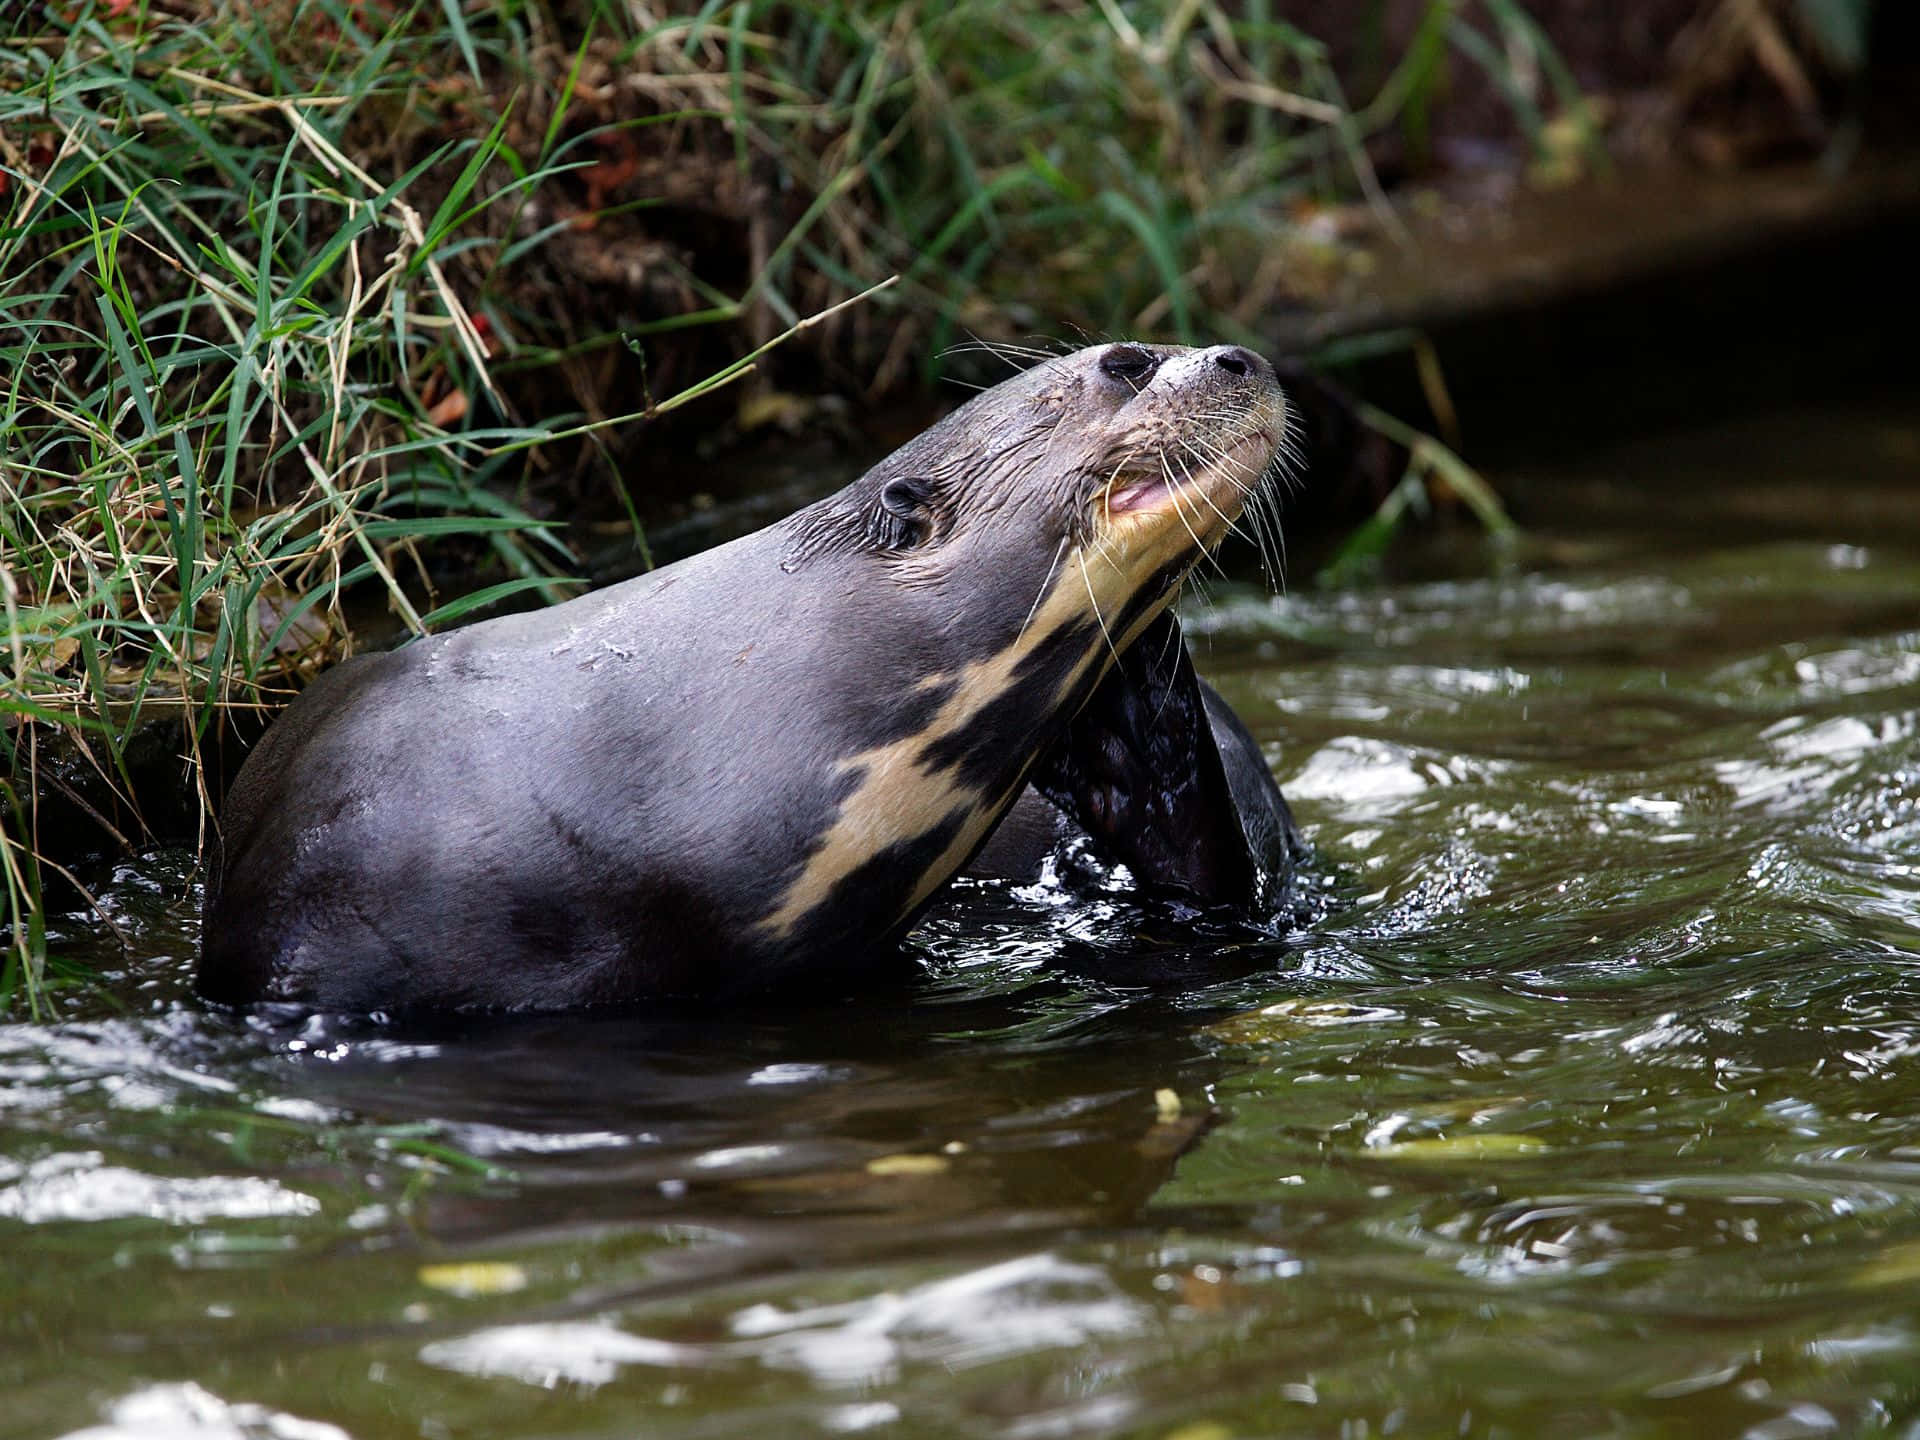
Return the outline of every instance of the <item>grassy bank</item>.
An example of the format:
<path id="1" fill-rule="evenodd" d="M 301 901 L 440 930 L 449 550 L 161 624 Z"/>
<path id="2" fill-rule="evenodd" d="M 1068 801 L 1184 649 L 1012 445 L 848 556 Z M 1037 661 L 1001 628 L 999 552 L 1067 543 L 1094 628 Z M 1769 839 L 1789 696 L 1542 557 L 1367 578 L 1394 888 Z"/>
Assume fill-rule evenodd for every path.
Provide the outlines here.
<path id="1" fill-rule="evenodd" d="M 1432 4 L 1359 102 L 1345 94 L 1326 47 L 1263 3 L 894 5 L 709 4 L 669 15 L 603 0 L 529 0 L 500 7 L 365 0 L 71 0 L 31 8 L 0 47 L 0 569 L 7 628 L 0 736 L 0 855 L 6 939 L 0 998 L 37 1004 L 59 957 L 47 910 L 85 905 L 84 887 L 43 839 L 41 800 L 135 789 L 128 746 L 164 718 L 205 829 L 213 801 L 197 758 L 225 711 L 270 708 L 366 632 L 425 631 L 524 592 L 559 599 L 573 562 L 557 529 L 569 501 L 589 493 L 635 509 L 628 480 L 666 410 L 752 371 L 739 393 L 777 402 L 799 373 L 867 399 L 929 374 L 957 339 L 1118 334 L 1260 342 L 1258 317 L 1365 257 L 1341 238 L 1341 215 L 1394 229 L 1366 147 L 1385 132 L 1420 137 L 1436 94 L 1463 69 L 1488 77 L 1529 153 L 1544 162 L 1586 143 L 1573 82 L 1527 11 L 1510 0 Z M 146 820 L 134 804 L 98 816 L 101 846 L 137 845 Z M 1414 437 L 1422 475 L 1450 458 Z"/>

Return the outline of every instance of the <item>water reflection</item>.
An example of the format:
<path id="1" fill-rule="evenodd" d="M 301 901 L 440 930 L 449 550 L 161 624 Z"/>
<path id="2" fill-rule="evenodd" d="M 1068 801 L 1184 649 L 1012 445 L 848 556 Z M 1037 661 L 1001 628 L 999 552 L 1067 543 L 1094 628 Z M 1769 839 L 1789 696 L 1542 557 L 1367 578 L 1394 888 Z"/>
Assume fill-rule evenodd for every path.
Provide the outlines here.
<path id="1" fill-rule="evenodd" d="M 319 1201 L 267 1179 L 250 1176 L 159 1177 L 108 1164 L 97 1150 L 50 1154 L 28 1164 L 0 1160 L 0 1217 L 30 1224 L 134 1218 L 151 1219 L 174 1225 L 199 1223 L 216 1218 L 243 1219 L 317 1214 Z"/>
<path id="2" fill-rule="evenodd" d="M 420 1358 L 424 1363 L 480 1377 L 501 1376 L 550 1390 L 564 1385 L 597 1388 L 614 1380 L 626 1366 L 683 1367 L 710 1363 L 704 1351 L 696 1347 L 669 1344 L 626 1333 L 605 1321 L 498 1326 L 452 1340 L 432 1342 L 421 1349 Z"/>
<path id="3" fill-rule="evenodd" d="M 72 1433 L 67 1440 L 351 1440 L 345 1431 L 336 1426 L 273 1411 L 256 1404 L 231 1404 L 194 1383 L 147 1386 L 111 1403 L 105 1423 Z"/>
<path id="4" fill-rule="evenodd" d="M 1149 1313 L 1123 1296 L 1103 1269 L 1038 1253 L 912 1287 L 903 1293 L 885 1291 L 845 1303 L 784 1308 L 765 1303 L 734 1312 L 729 1325 L 734 1336 L 763 1342 L 752 1347 L 763 1364 L 803 1370 L 830 1386 L 857 1386 L 898 1379 L 907 1364 L 933 1365 L 949 1370 L 972 1368 L 1003 1357 L 1080 1346 L 1101 1337 L 1129 1335 L 1147 1328 Z"/>

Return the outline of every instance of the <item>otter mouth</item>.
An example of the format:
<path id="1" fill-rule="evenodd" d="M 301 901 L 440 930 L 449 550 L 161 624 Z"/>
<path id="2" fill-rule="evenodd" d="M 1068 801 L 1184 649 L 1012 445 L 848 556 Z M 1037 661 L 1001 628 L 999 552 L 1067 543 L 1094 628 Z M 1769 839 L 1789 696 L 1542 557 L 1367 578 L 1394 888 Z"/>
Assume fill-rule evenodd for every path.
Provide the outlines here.
<path id="1" fill-rule="evenodd" d="M 1101 490 L 1097 504 L 1106 517 L 1141 516 L 1178 510 L 1184 517 L 1197 506 L 1202 517 L 1209 515 L 1230 523 L 1258 484 L 1278 444 L 1273 431 L 1260 428 L 1205 458 L 1191 449 L 1182 460 L 1163 459 L 1160 469 L 1150 472 L 1134 471 L 1117 476 Z"/>

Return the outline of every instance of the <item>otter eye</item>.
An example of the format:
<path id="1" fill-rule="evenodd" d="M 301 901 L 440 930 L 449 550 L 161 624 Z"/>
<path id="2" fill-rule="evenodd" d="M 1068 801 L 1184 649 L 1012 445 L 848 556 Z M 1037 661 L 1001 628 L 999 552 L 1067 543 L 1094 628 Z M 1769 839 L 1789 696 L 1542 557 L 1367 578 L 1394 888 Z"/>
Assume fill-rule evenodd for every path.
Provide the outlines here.
<path id="1" fill-rule="evenodd" d="M 881 487 L 874 517 L 874 539 L 882 546 L 895 549 L 908 548 L 923 542 L 931 533 L 933 526 L 932 504 L 933 498 L 931 483 L 919 477 L 894 477 Z"/>
<path id="2" fill-rule="evenodd" d="M 1145 380 L 1157 367 L 1159 360 L 1153 353 L 1138 346 L 1122 344 L 1109 347 L 1100 358 L 1099 367 L 1108 376 L 1135 385 Z"/>

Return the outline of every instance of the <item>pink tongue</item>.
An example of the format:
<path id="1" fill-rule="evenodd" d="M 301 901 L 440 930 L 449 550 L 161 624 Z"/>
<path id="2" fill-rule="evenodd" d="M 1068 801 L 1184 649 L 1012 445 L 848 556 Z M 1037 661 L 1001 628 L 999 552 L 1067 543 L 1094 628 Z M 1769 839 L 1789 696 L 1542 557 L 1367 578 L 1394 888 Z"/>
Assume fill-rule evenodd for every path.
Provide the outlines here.
<path id="1" fill-rule="evenodd" d="M 1114 511 L 1124 512 L 1144 507 L 1147 503 L 1165 492 L 1165 485 L 1163 481 L 1156 479 L 1131 484 L 1112 493 L 1109 500 L 1109 508 Z"/>

